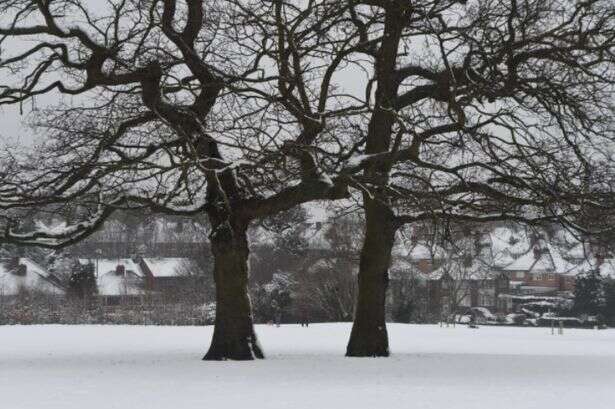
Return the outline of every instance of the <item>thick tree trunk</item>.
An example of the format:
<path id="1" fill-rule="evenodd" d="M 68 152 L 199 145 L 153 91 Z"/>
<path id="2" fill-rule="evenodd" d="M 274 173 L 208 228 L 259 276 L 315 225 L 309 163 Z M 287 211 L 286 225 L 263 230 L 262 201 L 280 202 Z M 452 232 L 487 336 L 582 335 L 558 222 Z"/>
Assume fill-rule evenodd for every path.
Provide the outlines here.
<path id="1" fill-rule="evenodd" d="M 386 162 L 371 165 L 365 169 L 364 174 L 377 187 L 369 194 L 363 193 L 366 222 L 365 236 L 360 258 L 359 277 L 359 291 L 353 327 L 345 356 L 364 357 L 389 356 L 388 338 L 385 320 L 385 310 L 386 292 L 389 280 L 388 273 L 396 228 L 393 212 L 387 204 L 389 200 L 383 190 L 388 183 L 391 164 Z M 375 94 L 374 110 L 369 123 L 365 154 L 376 154 L 391 151 L 392 131 L 396 118 L 393 109 L 396 100 L 399 83 L 396 78 L 396 63 L 406 7 L 402 2 L 391 2 L 385 10 L 384 39 L 376 56 L 375 73 L 378 85 Z M 376 194 L 375 199 L 370 194 Z"/>
<path id="2" fill-rule="evenodd" d="M 389 207 L 368 197 L 364 197 L 366 222 L 366 231 L 360 258 L 359 275 L 359 291 L 354 321 L 350 338 L 347 348 L 346 356 L 353 357 L 385 357 L 389 355 L 388 337 L 385 319 L 385 311 L 386 293 L 389 279 L 388 272 L 390 265 L 392 248 L 394 243 L 395 227 L 392 211 Z"/>
<path id="3" fill-rule="evenodd" d="M 251 304 L 248 292 L 248 284 L 249 268 L 248 263 L 249 249 L 247 239 L 247 225 L 240 223 L 233 225 L 229 222 L 225 222 L 216 226 L 211 236 L 212 251 L 214 255 L 214 275 L 216 287 L 216 317 L 213 338 L 209 350 L 203 360 L 251 360 L 257 358 L 264 358 L 253 327 Z"/>

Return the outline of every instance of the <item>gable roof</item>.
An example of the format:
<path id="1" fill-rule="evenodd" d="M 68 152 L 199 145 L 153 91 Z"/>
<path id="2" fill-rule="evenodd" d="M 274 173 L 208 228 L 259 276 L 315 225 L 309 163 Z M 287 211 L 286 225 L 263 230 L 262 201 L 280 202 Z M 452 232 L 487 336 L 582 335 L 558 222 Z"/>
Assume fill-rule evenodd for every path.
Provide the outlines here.
<path id="1" fill-rule="evenodd" d="M 114 271 L 110 271 L 97 276 L 97 287 L 99 295 L 107 296 L 136 295 L 143 294 L 144 292 L 140 285 L 142 282 L 140 277 L 133 272 L 127 271 L 123 274 L 119 275 Z"/>
<path id="2" fill-rule="evenodd" d="M 183 268 L 190 259 L 182 257 L 169 258 L 165 257 L 166 258 L 143 258 L 142 261 L 147 267 L 154 277 L 177 277 L 183 275 Z"/>
<path id="3" fill-rule="evenodd" d="M 6 263 L 0 262 L 0 296 L 8 296 L 17 295 L 21 290 L 39 291 L 51 294 L 59 294 L 63 291 L 57 285 L 52 282 L 50 274 L 39 264 L 28 258 L 23 257 L 18 259 L 18 263 L 26 267 L 26 272 L 24 276 L 15 274 L 13 270 L 7 267 Z"/>
<path id="4" fill-rule="evenodd" d="M 584 243 L 578 243 L 568 251 L 567 255 L 569 258 L 576 259 L 580 260 L 585 259 L 591 254 L 591 252 L 588 246 Z"/>
<path id="5" fill-rule="evenodd" d="M 563 258 L 559 250 L 554 246 L 550 244 L 545 244 L 540 247 L 540 253 L 538 258 L 536 257 L 534 248 L 511 263 L 503 268 L 504 271 L 546 272 L 551 272 L 559 274 L 566 274 L 575 269 L 575 265 L 571 264 Z"/>
<path id="6" fill-rule="evenodd" d="M 145 276 L 139 265 L 129 258 L 105 258 L 93 259 L 81 258 L 77 260 L 80 264 L 84 266 L 90 263 L 94 264 L 95 272 L 100 276 L 101 276 L 107 273 L 116 271 L 118 265 L 124 265 L 126 272 L 131 272 L 135 274 L 140 277 Z"/>
<path id="7" fill-rule="evenodd" d="M 408 257 L 413 260 L 432 260 L 432 256 L 434 260 L 444 259 L 445 252 L 440 246 L 436 245 L 430 246 L 426 244 L 421 242 L 417 242 L 410 248 L 407 254 Z"/>
<path id="8" fill-rule="evenodd" d="M 558 248 L 557 248 L 551 244 L 548 244 L 547 247 L 549 251 L 549 255 L 551 256 L 551 260 L 554 266 L 555 272 L 559 274 L 565 274 L 574 269 L 575 265 L 565 260 L 562 255 Z"/>
<path id="9" fill-rule="evenodd" d="M 598 267 L 598 261 L 594 258 L 591 259 L 587 259 L 582 263 L 567 273 L 567 275 L 574 276 L 586 273 L 599 267 L 600 274 L 602 277 L 606 277 L 615 279 L 615 258 L 610 258 L 604 259 L 602 263 Z"/>
<path id="10" fill-rule="evenodd" d="M 526 231 L 522 230 L 517 231 L 509 227 L 503 226 L 499 226 L 488 232 L 488 236 L 491 247 L 494 254 L 506 253 L 512 256 L 512 257 L 521 255 L 527 252 L 531 249 L 530 240 Z"/>

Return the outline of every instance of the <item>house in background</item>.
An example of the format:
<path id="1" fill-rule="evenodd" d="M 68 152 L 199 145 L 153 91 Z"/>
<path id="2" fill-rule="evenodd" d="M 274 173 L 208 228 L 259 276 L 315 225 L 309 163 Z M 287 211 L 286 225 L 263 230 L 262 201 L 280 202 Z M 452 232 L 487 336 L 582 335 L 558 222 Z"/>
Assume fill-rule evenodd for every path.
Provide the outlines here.
<path id="1" fill-rule="evenodd" d="M 29 258 L 25 257 L 15 257 L 8 259 L 0 260 L 0 298 L 4 300 L 14 298 L 21 294 L 28 293 L 36 293 L 51 296 L 58 296 L 63 295 L 64 291 L 57 279 L 36 262 Z"/>
<path id="2" fill-rule="evenodd" d="M 572 271 L 568 274 L 572 280 L 574 286 L 574 280 L 578 274 L 583 274 L 593 270 L 599 270 L 601 277 L 615 279 L 615 258 L 604 258 L 600 256 L 587 258 L 575 268 L 576 269 Z"/>
<path id="3" fill-rule="evenodd" d="M 136 263 L 132 259 L 126 258 L 120 258 L 116 259 L 78 259 L 78 264 L 82 271 L 87 271 L 93 274 L 96 278 L 97 294 L 96 296 L 103 305 L 109 306 L 141 303 L 146 292 L 146 288 L 143 274 Z"/>
<path id="4" fill-rule="evenodd" d="M 573 291 L 575 278 L 578 267 L 565 259 L 558 248 L 541 240 L 534 245 L 531 250 L 518 258 L 508 265 L 502 268 L 502 271 L 507 274 L 511 281 L 511 287 L 520 293 L 527 294 L 539 294 L 546 295 L 566 291 Z"/>
<path id="5" fill-rule="evenodd" d="M 78 259 L 78 263 L 81 269 L 87 269 L 93 273 L 96 278 L 98 295 L 104 305 L 132 304 L 141 303 L 146 299 L 153 300 L 179 300 L 187 294 L 192 292 L 197 293 L 201 290 L 199 286 L 204 280 L 204 275 L 200 274 L 192 259 L 185 257 L 161 257 L 157 258 L 141 257 L 134 258 L 90 259 Z"/>
<path id="6" fill-rule="evenodd" d="M 581 264 L 587 260 L 587 259 L 592 258 L 592 254 L 593 252 L 590 245 L 587 243 L 582 242 L 578 242 L 568 251 L 564 255 L 565 259 L 574 264 Z"/>
<path id="7" fill-rule="evenodd" d="M 479 241 L 480 235 L 472 234 L 459 239 L 456 243 L 454 249 L 445 249 L 439 246 L 435 246 L 414 239 L 405 252 L 397 248 L 393 255 L 390 278 L 391 296 L 389 301 L 392 306 L 403 304 L 402 297 L 411 297 L 416 319 L 438 320 L 445 316 L 474 308 L 484 307 L 496 311 L 503 307 L 499 303 L 499 294 L 509 291 L 509 278 L 494 266 L 496 258 L 488 241 Z"/>
<path id="8" fill-rule="evenodd" d="M 413 298 L 424 300 L 421 304 L 424 311 L 432 315 L 452 313 L 463 309 L 484 307 L 494 312 L 513 312 L 515 302 L 527 302 L 527 296 L 538 297 L 556 297 L 570 300 L 577 275 L 592 269 L 599 268 L 603 276 L 615 275 L 615 259 L 588 258 L 590 248 L 573 237 L 558 231 L 552 232 L 526 230 L 503 224 L 495 224 L 489 226 L 460 232 L 450 241 L 445 250 L 432 251 L 432 247 L 426 242 L 414 239 L 405 252 L 397 250 L 392 263 L 391 285 L 394 294 L 402 295 L 406 292 L 394 290 L 396 285 L 413 280 Z M 414 287 L 423 288 L 422 293 Z"/>
<path id="9" fill-rule="evenodd" d="M 409 261 L 416 266 L 417 269 L 423 273 L 429 273 L 440 266 L 440 265 L 445 258 L 445 251 L 440 247 L 435 245 L 431 246 L 426 243 L 415 241 L 408 250 L 406 256 Z"/>
<path id="10" fill-rule="evenodd" d="M 500 311 L 505 307 L 499 303 L 499 295 L 509 291 L 509 280 L 507 276 L 497 271 L 493 271 L 488 264 L 484 264 L 483 260 L 478 259 L 470 260 L 457 259 L 446 263 L 429 275 L 427 281 L 430 309 L 444 315 L 450 314 L 471 308 L 484 307 L 494 311 Z"/>
<path id="11" fill-rule="evenodd" d="M 146 288 L 149 290 L 167 297 L 174 298 L 176 295 L 198 290 L 199 282 L 203 280 L 204 276 L 198 272 L 193 260 L 186 257 L 161 257 L 157 258 L 143 257 L 137 257 L 136 262 L 147 284 Z"/>
<path id="12" fill-rule="evenodd" d="M 534 238 L 525 229 L 516 229 L 509 226 L 497 226 L 484 232 L 479 241 L 485 246 L 483 250 L 491 261 L 491 266 L 496 270 L 500 270 L 514 262 L 514 261 L 531 250 Z"/>

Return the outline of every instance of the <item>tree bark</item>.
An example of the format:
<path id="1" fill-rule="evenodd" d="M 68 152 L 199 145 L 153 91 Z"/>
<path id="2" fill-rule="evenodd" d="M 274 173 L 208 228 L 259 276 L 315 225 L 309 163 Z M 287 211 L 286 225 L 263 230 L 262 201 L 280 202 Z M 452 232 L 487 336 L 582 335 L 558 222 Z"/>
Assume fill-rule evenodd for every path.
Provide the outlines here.
<path id="1" fill-rule="evenodd" d="M 385 319 L 385 311 L 386 293 L 389 279 L 388 272 L 390 266 L 392 249 L 396 230 L 392 211 L 387 205 L 368 197 L 364 197 L 366 222 L 366 231 L 360 258 L 359 277 L 359 289 L 354 322 L 346 353 L 347 357 L 384 357 L 389 356 L 388 336 Z"/>
<path id="2" fill-rule="evenodd" d="M 212 251 L 214 256 L 214 276 L 216 287 L 216 314 L 214 332 L 210 348 L 203 360 L 252 360 L 256 358 L 262 359 L 264 356 L 258 342 L 253 325 L 251 303 L 248 292 L 249 263 L 248 265 L 249 248 L 247 238 L 247 223 L 234 222 L 230 219 L 215 226 L 211 236 Z"/>
<path id="3" fill-rule="evenodd" d="M 384 190 L 388 183 L 391 163 L 372 164 L 363 171 L 367 178 L 375 183 L 376 187 L 372 192 L 363 194 L 366 222 L 365 236 L 360 258 L 359 277 L 359 289 L 354 322 L 349 342 L 347 347 L 346 356 L 359 357 L 385 357 L 389 355 L 388 337 L 385 320 L 385 309 L 386 293 L 389 279 L 388 272 L 390 265 L 396 227 L 393 211 L 388 204 L 390 200 Z M 387 152 L 391 149 L 392 130 L 396 117 L 392 110 L 395 104 L 399 83 L 396 79 L 396 62 L 403 24 L 404 14 L 404 7 L 392 3 L 386 9 L 384 25 L 384 39 L 376 56 L 375 72 L 378 85 L 375 94 L 375 104 L 368 128 L 365 153 L 372 154 Z"/>

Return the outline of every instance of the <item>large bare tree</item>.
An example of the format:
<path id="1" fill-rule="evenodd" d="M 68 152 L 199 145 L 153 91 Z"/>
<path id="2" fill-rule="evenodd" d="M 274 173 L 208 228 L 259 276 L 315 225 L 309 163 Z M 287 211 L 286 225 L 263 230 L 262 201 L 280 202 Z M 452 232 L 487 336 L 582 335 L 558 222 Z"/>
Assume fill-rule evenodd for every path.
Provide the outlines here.
<path id="1" fill-rule="evenodd" d="M 318 137 L 328 131 L 326 119 L 336 114 L 328 102 L 339 97 L 332 93 L 331 74 L 345 59 L 332 52 L 354 45 L 349 41 L 341 46 L 328 35 L 317 35 L 313 27 L 330 22 L 329 29 L 337 24 L 326 11 L 327 5 L 308 4 L 304 10 L 278 2 L 243 3 L 230 1 L 122 0 L 91 4 L 66 0 L 10 0 L 0 3 L 0 67 L 3 77 L 0 87 L 0 104 L 24 105 L 42 95 L 59 103 L 32 114 L 40 137 L 33 152 L 8 151 L 2 158 L 1 191 L 5 241 L 58 248 L 75 242 L 94 232 L 116 209 L 145 207 L 170 214 L 206 213 L 211 224 L 211 246 L 214 257 L 217 307 L 213 340 L 205 359 L 250 359 L 263 357 L 253 329 L 250 302 L 247 291 L 249 249 L 246 231 L 252 220 L 275 214 L 303 202 L 346 197 L 346 184 L 330 178 L 322 169 L 317 150 Z M 63 229 L 26 229 L 17 225 L 8 210 L 50 206 L 79 206 L 79 218 Z M 321 62 L 315 70 L 305 60 L 317 58 Z"/>
<path id="2" fill-rule="evenodd" d="M 154 210 L 176 214 L 206 213 L 211 223 L 218 305 L 214 337 L 207 359 L 249 359 L 262 355 L 253 331 L 247 287 L 249 248 L 246 233 L 249 223 L 308 201 L 342 198 L 352 186 L 362 196 L 366 225 L 359 272 L 359 293 L 354 325 L 347 351 L 348 356 L 388 356 L 384 306 L 394 233 L 403 224 L 434 218 L 479 221 L 510 219 L 534 222 L 553 218 L 573 226 L 579 212 L 597 212 L 610 208 L 611 148 L 612 123 L 614 16 L 610 1 L 518 0 L 457 1 L 451 0 L 291 1 L 111 0 L 100 10 L 71 0 L 10 0 L 0 3 L 0 69 L 4 75 L 0 90 L 0 104 L 22 105 L 45 93 L 63 104 L 37 116 L 44 142 L 34 154 L 22 155 L 13 151 L 2 158 L 0 205 L 4 210 L 79 203 L 82 220 L 63 230 L 26 231 L 6 216 L 5 241 L 60 247 L 89 235 L 117 208 L 146 206 Z M 339 86 L 348 75 L 356 79 L 348 89 Z"/>
<path id="3" fill-rule="evenodd" d="M 354 324 L 347 350 L 348 356 L 385 356 L 389 354 L 384 308 L 391 254 L 396 230 L 403 224 L 431 220 L 491 221 L 509 219 L 534 223 L 552 219 L 576 229 L 578 216 L 585 212 L 610 212 L 612 205 L 613 96 L 615 76 L 615 10 L 610 1 L 514 0 L 461 1 L 443 0 L 394 1 L 355 1 L 349 18 L 366 39 L 378 38 L 368 51 L 373 76 L 367 87 L 371 110 L 365 132 L 366 141 L 362 156 L 355 157 L 357 165 L 366 166 L 363 174 L 353 178 L 362 185 L 366 227 L 359 274 L 359 295 Z"/>

